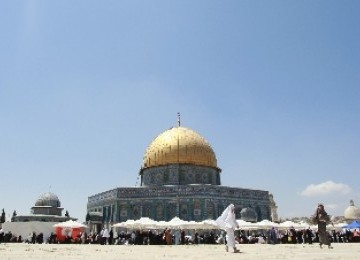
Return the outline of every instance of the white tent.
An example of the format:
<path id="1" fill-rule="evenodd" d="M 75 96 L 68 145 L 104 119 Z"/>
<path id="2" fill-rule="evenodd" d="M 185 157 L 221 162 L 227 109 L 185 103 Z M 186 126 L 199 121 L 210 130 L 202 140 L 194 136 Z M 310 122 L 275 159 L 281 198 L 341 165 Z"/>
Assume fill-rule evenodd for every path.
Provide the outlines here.
<path id="1" fill-rule="evenodd" d="M 177 217 L 175 217 L 168 222 L 164 222 L 166 226 L 167 227 L 172 228 L 176 228 L 183 229 L 188 223 L 188 221 L 183 220 Z"/>
<path id="2" fill-rule="evenodd" d="M 64 241 L 66 236 L 72 236 L 72 238 L 74 238 L 87 228 L 88 228 L 88 226 L 79 222 L 71 220 L 68 220 L 68 221 L 55 224 L 53 226 L 55 229 L 56 234 L 59 241 Z"/>
<path id="3" fill-rule="evenodd" d="M 157 229 L 158 227 L 158 222 L 147 217 L 143 217 L 137 220 L 128 220 L 124 222 L 118 223 L 113 225 L 113 227 L 121 228 L 134 229 Z"/>
<path id="4" fill-rule="evenodd" d="M 154 220 L 147 217 L 143 217 L 135 221 L 135 227 L 138 229 L 157 229 L 157 221 Z"/>
<path id="5" fill-rule="evenodd" d="M 291 221 L 287 221 L 280 223 L 278 227 L 280 229 L 284 230 L 292 228 L 297 229 L 306 229 L 309 225 L 306 223 L 298 223 Z"/>
<path id="6" fill-rule="evenodd" d="M 185 221 L 188 223 L 186 223 L 181 227 L 184 229 L 192 229 L 196 230 L 197 229 L 201 229 L 201 224 L 200 222 L 192 221 Z"/>
<path id="7" fill-rule="evenodd" d="M 128 220 L 124 222 L 117 223 L 113 225 L 112 226 L 112 227 L 119 228 L 129 228 L 129 229 L 133 228 L 134 223 L 135 221 L 131 219 Z"/>
<path id="8" fill-rule="evenodd" d="M 168 222 L 166 221 L 157 221 L 157 225 L 156 225 L 158 229 L 164 229 L 169 227 L 168 224 Z"/>
<path id="9" fill-rule="evenodd" d="M 214 229 L 220 229 L 220 228 L 216 222 L 215 220 L 209 219 L 207 220 L 203 220 L 205 221 L 200 222 L 201 229 L 207 229 L 205 230 Z"/>
<path id="10" fill-rule="evenodd" d="M 277 227 L 280 225 L 278 224 L 273 222 L 265 219 L 266 220 L 259 221 L 261 222 L 254 223 L 254 226 L 258 227 L 260 229 L 271 229 L 273 227 Z"/>
<path id="11" fill-rule="evenodd" d="M 259 228 L 257 227 L 256 227 L 254 223 L 249 222 L 239 219 L 237 220 L 236 221 L 239 226 L 239 229 L 244 230 L 254 230 Z"/>

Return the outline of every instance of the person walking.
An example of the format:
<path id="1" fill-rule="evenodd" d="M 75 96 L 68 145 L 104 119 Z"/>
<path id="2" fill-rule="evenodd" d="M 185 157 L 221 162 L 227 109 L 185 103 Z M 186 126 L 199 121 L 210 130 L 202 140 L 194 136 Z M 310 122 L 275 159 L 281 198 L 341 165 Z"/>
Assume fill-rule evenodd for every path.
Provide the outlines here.
<path id="1" fill-rule="evenodd" d="M 330 218 L 325 209 L 323 204 L 319 203 L 314 215 L 313 216 L 313 222 L 317 224 L 318 226 L 318 231 L 320 247 L 321 249 L 323 244 L 328 246 L 329 249 L 332 249 L 331 243 L 329 237 L 329 236 L 326 230 L 326 224 L 330 222 Z"/>
<path id="2" fill-rule="evenodd" d="M 241 251 L 237 249 L 235 245 L 235 237 L 234 233 L 236 228 L 240 228 L 236 221 L 235 214 L 235 206 L 232 204 L 230 204 L 217 219 L 216 222 L 219 226 L 221 228 L 226 230 L 226 246 L 225 248 L 227 252 L 229 251 L 229 247 L 233 248 L 233 253 L 237 253 Z"/>
<path id="3" fill-rule="evenodd" d="M 105 227 L 102 231 L 102 245 L 107 245 L 108 243 L 108 242 L 110 235 L 109 230 Z"/>

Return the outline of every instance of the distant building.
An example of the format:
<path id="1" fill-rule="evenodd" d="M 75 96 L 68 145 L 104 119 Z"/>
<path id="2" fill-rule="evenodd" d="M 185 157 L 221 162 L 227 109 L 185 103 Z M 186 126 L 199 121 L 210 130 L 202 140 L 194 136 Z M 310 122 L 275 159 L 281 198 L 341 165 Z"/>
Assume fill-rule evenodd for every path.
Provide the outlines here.
<path id="1" fill-rule="evenodd" d="M 356 206 L 355 205 L 353 200 L 350 200 L 350 205 L 345 209 L 344 214 L 345 221 L 350 222 L 354 221 L 355 220 L 360 220 L 360 209 Z"/>
<path id="2" fill-rule="evenodd" d="M 62 216 L 63 207 L 61 207 L 61 203 L 57 195 L 50 192 L 46 192 L 39 197 L 36 201 L 34 206 L 31 209 L 31 214 L 27 215 L 19 215 L 13 217 L 12 222 L 26 222 L 30 221 L 51 222 L 63 222 L 69 220 L 69 219 L 76 220 L 76 218 L 72 218 L 69 216 Z"/>
<path id="3" fill-rule="evenodd" d="M 43 233 L 45 241 L 50 235 L 54 230 L 54 224 L 65 221 L 70 220 L 78 220 L 75 218 L 73 218 L 66 214 L 68 216 L 62 216 L 63 209 L 60 202 L 59 198 L 54 194 L 49 192 L 43 194 L 36 200 L 35 204 L 31 209 L 31 214 L 25 215 L 18 215 L 13 217 L 11 222 L 5 222 L 2 226 L 5 232 L 10 232 L 16 236 L 22 236 L 23 239 L 25 239 L 34 232 L 35 234 Z"/>
<path id="4" fill-rule="evenodd" d="M 185 220 L 193 220 L 216 219 L 231 202 L 235 205 L 237 218 L 241 218 L 241 213 L 244 208 L 252 208 L 248 210 L 256 220 L 271 219 L 271 202 L 274 203 L 268 191 L 221 186 L 221 170 L 217 164 L 216 156 L 210 144 L 198 133 L 188 128 L 179 125 L 165 131 L 155 138 L 148 147 L 145 152 L 142 165 L 139 173 L 141 182 L 139 187 L 121 187 L 89 196 L 87 206 L 89 220 L 100 225 L 121 222 L 131 219 L 138 219 L 142 217 L 149 217 L 156 220 L 163 220 L 167 221 L 177 216 Z"/>

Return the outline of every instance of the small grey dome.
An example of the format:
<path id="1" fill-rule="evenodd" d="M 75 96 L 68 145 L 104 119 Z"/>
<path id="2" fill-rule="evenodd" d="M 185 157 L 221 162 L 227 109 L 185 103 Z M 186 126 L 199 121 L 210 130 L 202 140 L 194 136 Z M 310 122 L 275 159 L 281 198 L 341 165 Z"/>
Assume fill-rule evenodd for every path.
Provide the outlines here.
<path id="1" fill-rule="evenodd" d="M 35 203 L 35 206 L 47 206 L 56 207 L 60 207 L 61 205 L 59 198 L 54 194 L 50 192 L 49 192 L 42 194 L 37 200 Z"/>

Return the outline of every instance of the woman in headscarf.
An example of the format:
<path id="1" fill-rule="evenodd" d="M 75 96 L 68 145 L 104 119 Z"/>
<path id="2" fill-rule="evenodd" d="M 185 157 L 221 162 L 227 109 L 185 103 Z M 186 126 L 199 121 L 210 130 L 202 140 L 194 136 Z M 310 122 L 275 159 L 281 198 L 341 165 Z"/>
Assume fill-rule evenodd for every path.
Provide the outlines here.
<path id="1" fill-rule="evenodd" d="M 240 252 L 235 246 L 235 238 L 234 233 L 235 229 L 239 227 L 236 221 L 235 214 L 235 206 L 231 203 L 223 212 L 218 218 L 216 221 L 220 228 L 225 229 L 227 234 L 226 237 L 226 251 L 228 251 L 229 247 L 233 248 L 234 252 L 235 253 Z"/>
<path id="2" fill-rule="evenodd" d="M 164 239 L 166 244 L 168 245 L 172 245 L 172 236 L 171 229 L 167 228 L 164 233 Z"/>
<path id="3" fill-rule="evenodd" d="M 319 203 L 315 213 L 313 217 L 314 222 L 318 224 L 318 230 L 319 238 L 320 248 L 322 248 L 322 245 L 328 245 L 328 248 L 332 248 L 328 233 L 327 234 L 326 227 L 327 223 L 331 222 L 330 221 L 330 218 L 326 211 L 325 212 L 324 205 Z"/>

